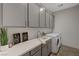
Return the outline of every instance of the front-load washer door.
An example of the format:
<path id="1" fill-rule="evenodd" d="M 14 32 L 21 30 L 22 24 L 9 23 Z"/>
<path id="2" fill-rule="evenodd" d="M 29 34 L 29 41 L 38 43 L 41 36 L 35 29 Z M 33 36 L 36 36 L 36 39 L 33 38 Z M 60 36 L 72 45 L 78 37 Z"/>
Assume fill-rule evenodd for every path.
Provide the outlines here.
<path id="1" fill-rule="evenodd" d="M 56 46 L 57 45 L 58 47 L 59 43 L 59 38 L 57 38 Z"/>
<path id="2" fill-rule="evenodd" d="M 58 49 L 61 45 L 61 40 L 60 36 L 58 37 L 57 38 L 56 44 L 58 47 Z"/>

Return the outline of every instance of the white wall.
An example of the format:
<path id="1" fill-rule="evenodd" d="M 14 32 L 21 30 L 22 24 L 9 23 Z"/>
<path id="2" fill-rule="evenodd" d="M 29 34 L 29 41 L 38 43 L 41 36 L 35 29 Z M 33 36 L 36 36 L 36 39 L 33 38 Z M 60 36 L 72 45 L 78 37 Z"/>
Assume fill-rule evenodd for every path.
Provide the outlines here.
<path id="1" fill-rule="evenodd" d="M 15 33 L 29 32 L 28 33 L 28 39 L 30 40 L 36 38 L 37 38 L 37 31 L 48 33 L 53 31 L 52 30 L 47 28 L 9 28 L 7 29 L 9 42 L 11 42 L 13 40 L 13 36 L 11 36 Z M 21 38 L 22 38 L 22 37 L 21 36 Z"/>
<path id="2" fill-rule="evenodd" d="M 70 46 L 76 48 L 78 48 L 79 50 L 79 5 L 71 8 L 70 8 L 60 11 L 54 13 L 55 17 L 55 25 L 54 32 L 61 32 L 62 34 L 62 44 L 65 45 Z"/>

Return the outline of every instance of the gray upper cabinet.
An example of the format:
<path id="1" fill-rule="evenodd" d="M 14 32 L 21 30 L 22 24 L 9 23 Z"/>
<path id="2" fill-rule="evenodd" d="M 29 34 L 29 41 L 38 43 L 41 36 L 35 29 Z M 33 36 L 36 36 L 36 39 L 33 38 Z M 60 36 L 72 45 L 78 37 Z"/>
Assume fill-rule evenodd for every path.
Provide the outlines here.
<path id="1" fill-rule="evenodd" d="M 0 2 L 0 27 L 2 24 L 2 4 Z"/>
<path id="2" fill-rule="evenodd" d="M 50 25 L 50 21 L 48 20 L 50 20 L 50 16 L 49 13 L 46 12 L 46 26 L 48 29 Z"/>
<path id="3" fill-rule="evenodd" d="M 26 15 L 26 5 L 21 3 L 4 3 L 3 6 L 3 26 L 8 26 L 13 27 L 11 26 L 15 27 L 13 26 L 17 27 L 15 26 L 24 27 L 25 27 Z"/>
<path id="4" fill-rule="evenodd" d="M 51 14 L 50 16 L 50 28 L 53 28 L 54 22 L 53 16 Z"/>
<path id="5" fill-rule="evenodd" d="M 32 3 L 27 4 L 19 3 L 2 3 L 4 4 L 0 4 L 0 27 L 2 25 L 8 27 L 29 27 L 33 28 L 31 27 L 38 28 L 46 28 L 44 27 L 49 28 L 53 28 L 54 20 L 53 21 L 53 16 L 51 15 L 47 12 L 46 11 L 44 7 L 41 8 L 41 7 L 36 4 Z"/>
<path id="6" fill-rule="evenodd" d="M 44 28 L 46 24 L 45 17 L 45 8 L 40 8 L 40 27 L 43 27 Z"/>
<path id="7" fill-rule="evenodd" d="M 29 6 L 29 27 L 39 27 L 39 19 L 40 7 L 39 7 L 35 4 L 34 3 L 30 3 Z"/>

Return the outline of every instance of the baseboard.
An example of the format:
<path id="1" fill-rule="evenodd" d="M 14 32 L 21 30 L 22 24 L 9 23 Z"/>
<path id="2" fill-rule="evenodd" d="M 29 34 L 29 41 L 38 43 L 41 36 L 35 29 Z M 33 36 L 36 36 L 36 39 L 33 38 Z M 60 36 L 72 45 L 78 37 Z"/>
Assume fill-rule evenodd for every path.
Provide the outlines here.
<path id="1" fill-rule="evenodd" d="M 79 48 L 74 47 L 67 45 L 62 44 L 62 46 L 64 46 L 75 49 L 79 50 Z"/>

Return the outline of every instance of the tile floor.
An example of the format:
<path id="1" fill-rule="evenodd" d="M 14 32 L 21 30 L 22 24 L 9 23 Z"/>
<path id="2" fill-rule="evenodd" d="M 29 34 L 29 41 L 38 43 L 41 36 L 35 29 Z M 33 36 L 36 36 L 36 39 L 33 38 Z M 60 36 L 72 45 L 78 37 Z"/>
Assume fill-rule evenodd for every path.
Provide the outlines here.
<path id="1" fill-rule="evenodd" d="M 60 49 L 58 54 L 56 55 L 59 56 L 79 56 L 79 49 L 72 48 L 67 46 L 62 46 Z"/>

